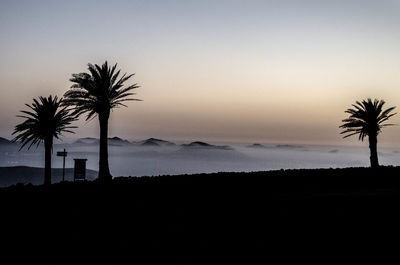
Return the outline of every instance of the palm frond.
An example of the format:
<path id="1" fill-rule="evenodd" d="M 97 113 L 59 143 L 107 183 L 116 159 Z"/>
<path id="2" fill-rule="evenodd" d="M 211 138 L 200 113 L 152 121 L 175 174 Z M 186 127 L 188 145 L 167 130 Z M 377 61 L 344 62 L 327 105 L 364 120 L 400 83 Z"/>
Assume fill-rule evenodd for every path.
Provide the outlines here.
<path id="1" fill-rule="evenodd" d="M 136 84 L 124 87 L 124 83 L 130 79 L 134 74 L 125 74 L 120 77 L 121 70 L 117 70 L 117 64 L 109 66 L 107 61 L 102 65 L 92 64 L 88 63 L 88 73 L 84 73 L 72 74 L 72 78 L 69 80 L 73 83 L 70 90 L 67 91 L 64 95 L 64 104 L 73 108 L 74 115 L 79 116 L 86 113 L 86 120 L 91 120 L 97 115 L 102 112 L 110 112 L 111 109 L 121 106 L 126 106 L 121 102 L 128 101 L 140 101 L 130 97 L 136 94 L 131 92 L 131 90 L 140 87 Z"/>

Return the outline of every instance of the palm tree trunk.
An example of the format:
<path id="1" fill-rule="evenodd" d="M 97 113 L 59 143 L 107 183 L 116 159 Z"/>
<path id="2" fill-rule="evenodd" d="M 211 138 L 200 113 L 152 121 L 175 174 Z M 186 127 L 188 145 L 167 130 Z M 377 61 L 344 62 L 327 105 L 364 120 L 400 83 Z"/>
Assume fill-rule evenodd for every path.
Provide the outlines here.
<path id="1" fill-rule="evenodd" d="M 377 135 L 373 134 L 371 134 L 370 136 L 369 134 L 369 139 L 370 157 L 370 163 L 372 168 L 376 168 L 379 167 L 378 157 L 377 152 Z"/>
<path id="2" fill-rule="evenodd" d="M 44 185 L 50 185 L 51 183 L 51 159 L 52 141 L 53 141 L 52 137 L 50 137 L 44 140 L 45 152 L 45 172 L 44 181 Z"/>
<path id="3" fill-rule="evenodd" d="M 105 112 L 107 113 L 100 113 L 98 117 L 99 118 L 100 128 L 100 140 L 99 161 L 99 170 L 98 179 L 102 181 L 109 181 L 113 178 L 112 177 L 109 170 L 108 153 L 108 123 L 109 113 Z"/>

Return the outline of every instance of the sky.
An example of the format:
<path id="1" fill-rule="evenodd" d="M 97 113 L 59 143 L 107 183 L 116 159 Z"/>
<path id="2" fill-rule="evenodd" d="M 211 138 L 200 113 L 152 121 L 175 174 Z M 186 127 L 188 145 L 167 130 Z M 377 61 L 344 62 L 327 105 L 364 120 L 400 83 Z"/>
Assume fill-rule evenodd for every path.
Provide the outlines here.
<path id="1" fill-rule="evenodd" d="M 22 120 L 16 116 L 35 96 L 62 95 L 71 87 L 70 74 L 87 71 L 87 64 L 117 63 L 122 72 L 135 73 L 129 84 L 139 83 L 136 97 L 144 101 L 128 103 L 129 107 L 113 110 L 110 120 L 110 136 L 119 136 L 130 140 L 154 137 L 175 140 L 300 143 L 358 145 L 357 137 L 342 139 L 338 126 L 347 115 L 343 112 L 356 101 L 370 97 L 386 100 L 387 107 L 400 105 L 400 1 L 386 0 L 373 1 L 365 0 L 326 1 L 322 0 L 236 1 L 216 0 L 190 1 L 151 0 L 141 1 L 42 1 L 0 0 L 0 86 L 2 94 L 0 98 L 0 136 L 10 139 L 14 126 Z M 85 122 L 83 117 L 75 125 L 79 126 L 75 135 L 65 135 L 65 139 L 88 136 L 99 137 L 98 121 Z M 383 145 L 400 146 L 400 126 L 386 128 L 377 140 Z M 400 124 L 400 114 L 392 118 L 393 123 Z"/>

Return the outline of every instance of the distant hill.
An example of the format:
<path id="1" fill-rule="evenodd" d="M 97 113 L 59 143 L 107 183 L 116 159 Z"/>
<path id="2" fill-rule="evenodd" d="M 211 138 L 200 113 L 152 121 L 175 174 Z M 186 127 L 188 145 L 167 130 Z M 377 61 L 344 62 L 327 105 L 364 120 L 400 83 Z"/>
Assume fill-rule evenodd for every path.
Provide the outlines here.
<path id="1" fill-rule="evenodd" d="M 150 139 L 145 140 L 139 144 L 142 146 L 175 146 L 176 144 L 172 142 L 160 139 L 152 138 L 148 138 Z"/>
<path id="2" fill-rule="evenodd" d="M 263 145 L 258 143 L 255 143 L 246 147 L 251 148 L 259 148 L 260 149 L 265 148 L 267 147 Z"/>
<path id="3" fill-rule="evenodd" d="M 99 140 L 98 138 L 86 137 L 85 138 L 81 138 L 74 142 L 73 144 L 76 145 L 97 145 L 99 144 Z M 111 137 L 113 138 L 108 138 L 108 144 L 111 146 L 119 146 L 130 145 L 132 144 L 128 141 L 124 139 L 122 139 L 118 137 Z"/>
<path id="4" fill-rule="evenodd" d="M 0 138 L 0 145 L 12 145 L 16 144 L 11 141 L 5 138 L 1 137 Z"/>
<path id="5" fill-rule="evenodd" d="M 99 139 L 95 138 L 87 137 L 83 138 L 80 138 L 74 142 L 73 143 L 73 144 L 88 145 L 92 145 L 96 144 L 96 146 L 99 142 Z"/>
<path id="6" fill-rule="evenodd" d="M 194 141 L 196 142 L 192 142 L 189 144 L 182 144 L 182 147 L 185 148 L 202 149 L 210 149 L 227 150 L 233 150 L 233 148 L 229 146 L 223 145 L 225 146 L 220 146 L 214 145 L 204 142 L 198 141 Z"/>
<path id="7" fill-rule="evenodd" d="M 108 138 L 108 141 L 109 145 L 121 146 L 126 145 L 132 145 L 130 144 L 132 143 L 127 140 L 117 137 L 111 137 L 113 138 Z"/>
<path id="8" fill-rule="evenodd" d="M 286 148 L 290 149 L 295 148 L 304 148 L 304 146 L 300 145 L 283 144 L 282 144 L 279 144 L 275 146 L 278 148 Z"/>
<path id="9" fill-rule="evenodd" d="M 23 183 L 26 184 L 30 183 L 34 185 L 39 185 L 43 184 L 44 176 L 44 168 L 40 168 L 23 166 L 17 166 L 15 167 L 0 167 L 0 187 L 5 187 L 19 183 Z M 62 179 L 62 168 L 53 168 L 52 171 L 52 183 L 60 182 Z M 66 168 L 65 173 L 65 181 L 72 181 L 74 168 Z M 97 172 L 93 170 L 87 169 L 86 172 L 86 178 L 89 180 L 94 180 L 97 176 Z"/>

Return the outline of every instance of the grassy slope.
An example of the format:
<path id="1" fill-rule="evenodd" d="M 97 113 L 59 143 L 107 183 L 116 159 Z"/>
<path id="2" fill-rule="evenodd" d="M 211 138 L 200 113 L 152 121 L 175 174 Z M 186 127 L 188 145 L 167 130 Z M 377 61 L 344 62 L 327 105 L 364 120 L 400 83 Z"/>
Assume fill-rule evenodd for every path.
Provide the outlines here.
<path id="1" fill-rule="evenodd" d="M 352 254 L 353 258 L 366 257 L 370 250 L 384 245 L 387 252 L 398 245 L 393 243 L 385 245 L 392 238 L 397 240 L 400 226 L 399 209 L 400 168 L 388 167 L 376 170 L 361 168 L 349 169 L 293 170 L 247 173 L 227 173 L 137 178 L 116 178 L 107 187 L 96 182 L 55 184 L 49 187 L 16 186 L 0 190 L 2 240 L 4 253 L 33 253 L 32 257 L 15 255 L 16 259 L 27 257 L 32 260 L 40 260 L 42 264 L 55 264 L 82 261 L 106 261 L 110 264 L 123 264 L 126 259 L 157 264 L 169 261 L 177 264 L 208 263 L 217 255 L 219 261 L 233 260 L 253 264 L 256 260 L 277 257 L 281 259 L 336 259 L 345 253 Z"/>
<path id="2" fill-rule="evenodd" d="M 43 184 L 44 178 L 44 168 L 31 167 L 25 166 L 16 166 L 12 167 L 0 167 L 0 187 L 7 187 L 13 185 L 17 183 L 25 183 L 23 184 L 31 183 L 34 185 L 39 185 Z M 52 183 L 60 182 L 62 179 L 62 168 L 52 168 Z M 74 169 L 72 168 L 65 168 L 65 181 L 72 181 Z M 97 177 L 97 172 L 93 170 L 87 169 L 86 174 L 86 178 L 91 181 Z"/>

